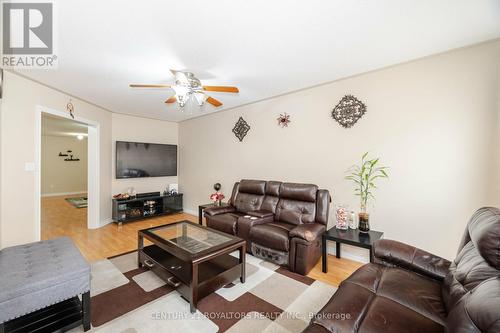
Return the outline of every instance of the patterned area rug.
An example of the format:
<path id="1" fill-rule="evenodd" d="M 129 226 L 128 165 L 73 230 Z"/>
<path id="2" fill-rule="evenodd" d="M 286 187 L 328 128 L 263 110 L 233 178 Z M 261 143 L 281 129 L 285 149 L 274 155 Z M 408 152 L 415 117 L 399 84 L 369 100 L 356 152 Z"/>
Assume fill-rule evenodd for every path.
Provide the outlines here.
<path id="1" fill-rule="evenodd" d="M 196 313 L 190 314 L 189 304 L 174 290 L 152 272 L 142 268 L 137 268 L 137 251 L 134 252 L 92 263 L 91 304 L 93 332 L 120 332 L 124 333 L 157 332 L 201 332 L 205 333 L 218 332 L 280 332 L 287 333 L 301 332 L 308 324 L 311 317 L 323 307 L 337 289 L 333 286 L 302 276 L 247 254 L 246 280 L 243 284 L 238 280 L 199 301 Z M 71 332 L 83 332 L 81 326 Z"/>
<path id="2" fill-rule="evenodd" d="M 88 206 L 87 197 L 75 197 L 71 198 L 65 198 L 65 200 L 75 207 L 78 208 L 85 208 Z"/>

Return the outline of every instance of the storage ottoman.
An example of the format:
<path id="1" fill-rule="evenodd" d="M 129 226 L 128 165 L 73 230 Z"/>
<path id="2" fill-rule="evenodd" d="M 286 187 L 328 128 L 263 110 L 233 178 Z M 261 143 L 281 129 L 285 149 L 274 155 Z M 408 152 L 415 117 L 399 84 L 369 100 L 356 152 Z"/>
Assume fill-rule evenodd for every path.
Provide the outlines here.
<path id="1" fill-rule="evenodd" d="M 55 239 L 6 248 L 0 251 L 0 333 L 7 327 L 5 323 L 14 319 L 63 301 L 71 299 L 78 295 L 82 295 L 81 317 L 85 332 L 90 328 L 90 266 L 82 256 L 69 237 L 61 237 Z"/>

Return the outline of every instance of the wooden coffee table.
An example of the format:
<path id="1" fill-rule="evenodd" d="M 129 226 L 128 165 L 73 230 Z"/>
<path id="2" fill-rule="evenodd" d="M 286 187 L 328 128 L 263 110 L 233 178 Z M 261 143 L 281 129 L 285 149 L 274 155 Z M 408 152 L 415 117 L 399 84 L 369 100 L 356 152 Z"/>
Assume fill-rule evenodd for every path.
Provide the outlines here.
<path id="1" fill-rule="evenodd" d="M 246 242 L 239 238 L 187 221 L 183 221 L 159 226 L 138 231 L 138 267 L 147 267 L 178 291 L 190 304 L 190 309 L 193 314 L 196 310 L 196 305 L 199 300 L 239 278 L 241 282 L 245 283 L 245 264 Z M 239 250 L 239 258 L 233 257 L 230 253 Z M 150 241 L 151 245 L 144 246 L 144 238 Z"/>

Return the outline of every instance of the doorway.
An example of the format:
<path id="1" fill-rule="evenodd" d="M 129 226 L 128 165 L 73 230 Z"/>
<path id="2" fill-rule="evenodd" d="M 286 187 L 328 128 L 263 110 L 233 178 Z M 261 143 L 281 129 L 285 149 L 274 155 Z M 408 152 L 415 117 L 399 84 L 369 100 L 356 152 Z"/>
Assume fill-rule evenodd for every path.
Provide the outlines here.
<path id="1" fill-rule="evenodd" d="M 69 235 L 87 228 L 87 218 L 88 196 L 87 192 L 88 158 L 88 125 L 71 119 L 62 118 L 51 114 L 43 113 L 41 125 L 40 177 L 41 185 L 41 240 L 54 238 L 61 234 Z"/>
<path id="2" fill-rule="evenodd" d="M 36 110 L 36 160 L 35 164 L 36 222 L 37 234 L 39 239 L 48 239 L 64 235 L 69 236 L 73 234 L 100 227 L 99 210 L 99 124 L 79 117 L 71 118 L 67 113 L 38 106 Z"/>

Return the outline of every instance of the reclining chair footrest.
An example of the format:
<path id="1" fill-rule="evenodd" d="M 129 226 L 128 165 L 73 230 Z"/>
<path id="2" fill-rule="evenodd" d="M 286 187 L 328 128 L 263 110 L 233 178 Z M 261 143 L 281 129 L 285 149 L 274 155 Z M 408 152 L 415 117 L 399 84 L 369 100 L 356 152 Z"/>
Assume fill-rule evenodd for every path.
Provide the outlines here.
<path id="1" fill-rule="evenodd" d="M 255 257 L 272 262 L 273 263 L 282 266 L 288 265 L 289 258 L 289 254 L 286 252 L 284 252 L 273 249 L 268 248 L 252 242 L 252 253 Z"/>

